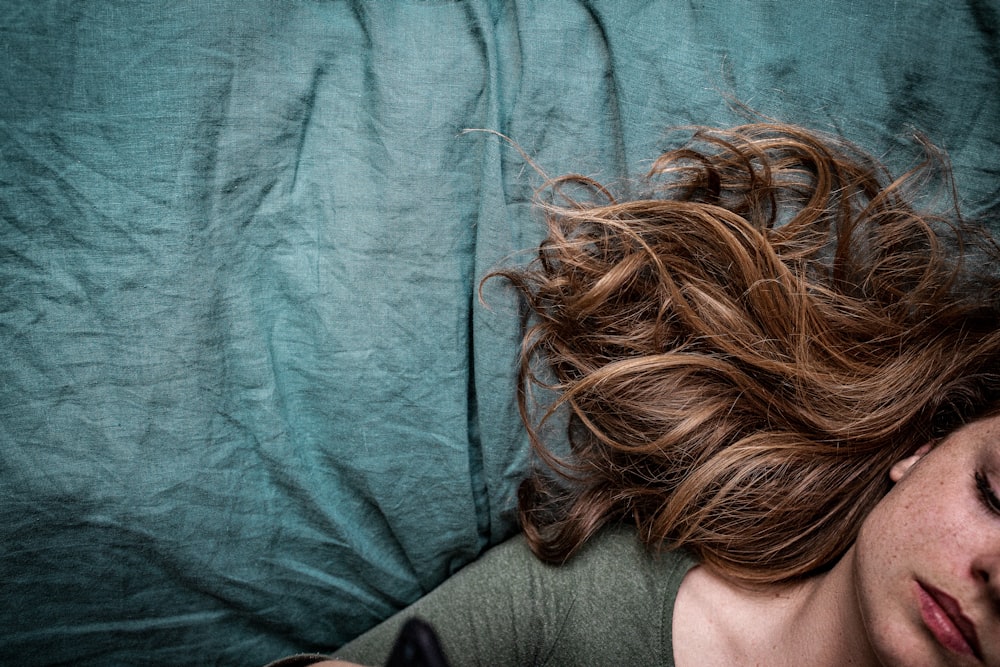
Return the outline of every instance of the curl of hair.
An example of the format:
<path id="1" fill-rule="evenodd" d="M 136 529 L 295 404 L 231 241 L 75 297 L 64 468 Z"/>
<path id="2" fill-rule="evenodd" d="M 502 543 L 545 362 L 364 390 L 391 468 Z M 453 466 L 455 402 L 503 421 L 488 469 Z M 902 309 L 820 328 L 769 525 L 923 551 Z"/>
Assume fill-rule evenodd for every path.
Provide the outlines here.
<path id="1" fill-rule="evenodd" d="M 521 523 L 535 554 L 547 562 L 563 562 L 607 522 L 634 522 L 643 541 L 656 548 L 686 548 L 707 565 L 744 584 L 780 583 L 807 576 L 831 566 L 853 543 L 862 520 L 890 487 L 887 472 L 893 462 L 990 409 L 1000 392 L 1000 283 L 990 270 L 1000 266 L 1000 250 L 982 226 L 963 221 L 955 204 L 923 213 L 910 202 L 931 192 L 954 201 L 946 159 L 925 141 L 925 162 L 895 181 L 875 159 L 845 141 L 783 124 L 752 124 L 728 130 L 697 128 L 690 142 L 659 157 L 648 176 L 649 196 L 618 202 L 606 188 L 582 175 L 554 179 L 543 189 L 562 204 L 542 203 L 549 232 L 529 267 L 495 272 L 514 284 L 527 306 L 520 370 L 520 409 L 541 464 L 519 493 Z M 542 425 L 562 410 L 569 418 L 570 455 L 559 457 L 541 441 Z M 556 399 L 536 415 L 532 387 L 555 391 Z M 585 202 L 564 193 L 582 189 L 590 194 Z"/>

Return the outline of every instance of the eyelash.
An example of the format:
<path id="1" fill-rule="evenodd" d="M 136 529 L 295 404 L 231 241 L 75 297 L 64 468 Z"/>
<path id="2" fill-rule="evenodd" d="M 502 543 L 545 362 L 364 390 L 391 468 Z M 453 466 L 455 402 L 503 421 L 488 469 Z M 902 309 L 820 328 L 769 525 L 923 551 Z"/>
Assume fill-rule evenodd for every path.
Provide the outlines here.
<path id="1" fill-rule="evenodd" d="M 996 514 L 1000 515 L 1000 500 L 994 491 L 988 479 L 984 473 L 977 471 L 974 476 L 976 487 L 983 502 L 987 509 Z"/>

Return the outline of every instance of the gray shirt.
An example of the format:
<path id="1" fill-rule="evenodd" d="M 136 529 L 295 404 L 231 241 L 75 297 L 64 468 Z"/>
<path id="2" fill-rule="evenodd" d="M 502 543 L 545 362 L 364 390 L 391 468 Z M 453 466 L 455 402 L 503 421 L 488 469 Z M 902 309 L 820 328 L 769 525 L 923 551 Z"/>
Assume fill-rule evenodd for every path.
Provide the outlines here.
<path id="1" fill-rule="evenodd" d="M 521 535 L 495 548 L 408 608 L 340 649 L 336 657 L 370 666 L 384 665 L 401 625 L 414 615 L 432 624 L 453 667 L 480 665 L 500 666 L 673 665 L 671 630 L 675 598 L 683 577 L 695 563 L 686 553 L 650 554 L 638 541 L 633 530 L 617 528 L 604 531 L 565 565 L 556 567 L 539 562 L 530 552 Z"/>

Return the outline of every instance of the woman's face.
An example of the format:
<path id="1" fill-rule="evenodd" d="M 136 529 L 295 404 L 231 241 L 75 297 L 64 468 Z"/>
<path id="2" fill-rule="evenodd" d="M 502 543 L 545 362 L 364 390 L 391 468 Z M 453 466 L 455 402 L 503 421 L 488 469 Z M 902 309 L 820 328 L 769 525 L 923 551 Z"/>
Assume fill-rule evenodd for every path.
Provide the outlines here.
<path id="1" fill-rule="evenodd" d="M 874 649 L 886 665 L 1000 665 L 1000 461 L 1000 417 L 992 417 L 961 428 L 930 451 L 898 463 L 890 474 L 897 484 L 865 520 L 853 551 L 854 575 L 863 619 Z"/>

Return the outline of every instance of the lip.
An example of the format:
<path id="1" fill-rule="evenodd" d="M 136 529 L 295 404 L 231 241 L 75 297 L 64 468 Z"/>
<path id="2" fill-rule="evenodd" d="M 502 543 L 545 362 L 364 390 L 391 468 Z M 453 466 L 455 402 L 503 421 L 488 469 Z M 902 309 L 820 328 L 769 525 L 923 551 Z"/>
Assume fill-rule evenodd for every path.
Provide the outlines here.
<path id="1" fill-rule="evenodd" d="M 970 656 L 982 661 L 982 654 L 974 623 L 964 614 L 958 601 L 942 591 L 918 581 L 917 583 L 920 612 L 926 626 L 942 646 L 958 654 Z"/>

